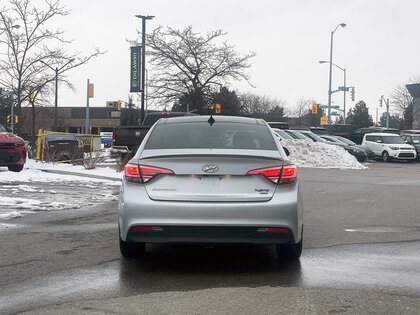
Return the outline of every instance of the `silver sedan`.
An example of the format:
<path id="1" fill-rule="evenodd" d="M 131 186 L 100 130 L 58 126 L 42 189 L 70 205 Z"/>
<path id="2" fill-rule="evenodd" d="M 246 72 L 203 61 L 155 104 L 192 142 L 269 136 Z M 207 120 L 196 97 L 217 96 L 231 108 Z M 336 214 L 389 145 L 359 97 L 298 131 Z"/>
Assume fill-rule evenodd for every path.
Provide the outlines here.
<path id="1" fill-rule="evenodd" d="M 233 243 L 272 244 L 276 245 L 278 256 L 294 260 L 299 259 L 302 251 L 303 207 L 299 190 L 296 167 L 289 161 L 279 141 L 276 141 L 274 133 L 264 120 L 250 118 L 219 116 L 195 116 L 161 119 L 150 129 L 132 160 L 125 167 L 125 174 L 121 188 L 119 204 L 119 234 L 121 254 L 126 257 L 135 257 L 145 254 L 145 243 Z"/>

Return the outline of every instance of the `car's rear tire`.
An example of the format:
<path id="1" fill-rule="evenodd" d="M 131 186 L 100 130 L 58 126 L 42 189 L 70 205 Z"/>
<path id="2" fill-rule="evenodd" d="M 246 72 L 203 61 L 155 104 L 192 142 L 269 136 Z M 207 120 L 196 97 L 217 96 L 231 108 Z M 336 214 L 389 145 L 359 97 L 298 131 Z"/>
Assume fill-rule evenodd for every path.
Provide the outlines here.
<path id="1" fill-rule="evenodd" d="M 300 257 L 302 253 L 303 247 L 303 239 L 302 237 L 301 241 L 295 244 L 277 244 L 276 246 L 276 250 L 277 256 L 279 260 L 285 260 L 294 261 L 299 260 Z"/>
<path id="2" fill-rule="evenodd" d="M 8 168 L 9 171 L 18 172 L 22 171 L 24 166 L 25 165 L 9 165 Z"/>
<path id="3" fill-rule="evenodd" d="M 124 241 L 119 238 L 119 240 L 120 252 L 123 257 L 130 258 L 143 257 L 145 254 L 145 243 L 129 243 Z"/>
<path id="4" fill-rule="evenodd" d="M 382 158 L 383 162 L 389 162 L 389 156 L 388 152 L 384 151 L 382 154 Z"/>

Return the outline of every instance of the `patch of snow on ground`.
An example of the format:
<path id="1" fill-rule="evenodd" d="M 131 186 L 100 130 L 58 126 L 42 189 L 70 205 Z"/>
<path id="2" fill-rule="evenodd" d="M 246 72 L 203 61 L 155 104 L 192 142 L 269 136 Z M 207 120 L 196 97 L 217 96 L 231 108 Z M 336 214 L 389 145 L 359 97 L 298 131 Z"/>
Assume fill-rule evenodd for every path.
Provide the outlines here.
<path id="1" fill-rule="evenodd" d="M 290 152 L 289 159 L 298 167 L 326 168 L 349 169 L 366 169 L 367 167 L 358 162 L 356 158 L 341 147 L 324 143 L 301 140 L 294 140 L 283 139 L 281 143 L 283 147 L 287 148 Z"/>
<path id="2" fill-rule="evenodd" d="M 75 175 L 67 175 L 43 172 L 43 170 L 64 171 L 78 173 L 88 175 L 104 176 L 109 178 L 122 179 L 123 172 L 117 173 L 114 169 L 108 168 L 97 168 L 90 170 L 85 169 L 83 166 L 60 163 L 53 163 L 37 162 L 28 158 L 22 172 L 11 172 L 6 169 L 8 168 L 0 168 L 0 182 L 4 183 L 23 182 L 69 182 L 76 181 L 108 183 L 112 185 L 119 185 L 119 182 L 115 181 L 109 181 L 102 179 L 82 177 Z"/>

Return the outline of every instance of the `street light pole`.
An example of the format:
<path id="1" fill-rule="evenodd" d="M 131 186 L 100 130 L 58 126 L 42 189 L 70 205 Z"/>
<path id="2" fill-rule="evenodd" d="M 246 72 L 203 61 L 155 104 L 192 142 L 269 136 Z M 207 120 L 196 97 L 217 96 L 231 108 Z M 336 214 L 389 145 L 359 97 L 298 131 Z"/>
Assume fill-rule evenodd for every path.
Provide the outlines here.
<path id="1" fill-rule="evenodd" d="M 346 68 L 343 68 L 339 66 L 334 63 L 332 63 L 332 65 L 339 69 L 343 71 L 344 75 L 344 79 L 343 86 L 344 98 L 343 109 L 344 115 L 343 114 L 344 125 L 346 122 L 346 93 L 347 89 L 346 82 Z M 320 64 L 329 63 L 328 61 L 319 61 Z M 331 94 L 333 93 L 335 92 L 331 92 Z"/>
<path id="2" fill-rule="evenodd" d="M 65 64 L 61 67 L 60 68 L 56 67 L 55 69 L 43 61 L 41 59 L 40 62 L 42 63 L 46 66 L 53 70 L 55 73 L 55 99 L 54 118 L 54 131 L 57 131 L 58 127 L 58 77 L 59 71 L 76 59 L 72 58 Z"/>
<path id="3" fill-rule="evenodd" d="M 330 64 L 329 73 L 329 81 L 328 100 L 328 124 L 332 123 L 331 122 L 331 99 L 332 93 L 331 89 L 332 81 L 332 67 L 333 63 L 332 63 L 333 43 L 333 36 L 338 27 L 340 26 L 344 28 L 347 25 L 344 23 L 340 23 L 342 24 L 338 24 L 335 29 L 331 33 L 330 55 L 329 64 Z"/>
<path id="4" fill-rule="evenodd" d="M 141 104 L 140 121 L 142 125 L 145 117 L 144 113 L 145 109 L 145 44 L 146 38 L 145 40 L 146 34 L 146 20 L 150 20 L 154 18 L 154 16 L 152 16 L 134 15 L 138 18 L 142 18 L 142 56 L 141 87 Z"/>

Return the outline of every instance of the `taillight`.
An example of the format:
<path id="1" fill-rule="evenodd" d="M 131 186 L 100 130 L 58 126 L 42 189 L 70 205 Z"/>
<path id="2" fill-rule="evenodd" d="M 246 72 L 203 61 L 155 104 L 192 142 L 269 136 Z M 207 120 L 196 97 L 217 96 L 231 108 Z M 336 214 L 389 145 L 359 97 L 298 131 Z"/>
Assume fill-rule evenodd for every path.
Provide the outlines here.
<path id="1" fill-rule="evenodd" d="M 286 184 L 295 182 L 297 178 L 297 171 L 296 166 L 292 165 L 285 165 L 287 166 L 283 166 L 283 169 L 280 181 L 280 184 Z"/>
<path id="2" fill-rule="evenodd" d="M 250 175 L 263 175 L 273 182 L 274 183 L 279 184 L 283 184 L 292 183 L 296 181 L 297 177 L 297 171 L 296 166 L 292 165 L 288 165 L 284 166 L 281 166 L 268 168 L 264 168 L 250 171 L 247 173 Z"/>
<path id="3" fill-rule="evenodd" d="M 148 181 L 157 175 L 162 174 L 174 174 L 172 170 L 162 168 L 154 167 L 150 166 L 140 165 L 140 172 L 143 182 L 147 182 Z"/>
<path id="4" fill-rule="evenodd" d="M 79 140 L 78 141 L 78 148 L 83 148 L 83 141 Z"/>
<path id="5" fill-rule="evenodd" d="M 112 138 L 112 142 L 114 143 L 116 138 L 115 130 L 113 130 Z"/>
<path id="6" fill-rule="evenodd" d="M 254 170 L 248 172 L 249 175 L 263 175 L 269 179 L 273 182 L 277 184 L 279 181 L 280 176 L 282 168 L 283 167 L 280 166 L 276 167 L 266 168 Z"/>
<path id="7" fill-rule="evenodd" d="M 140 183 L 141 181 L 138 165 L 132 164 L 127 164 L 125 167 L 125 177 L 128 181 Z"/>
<path id="8" fill-rule="evenodd" d="M 160 174 L 174 174 L 173 171 L 167 169 L 155 167 L 141 165 L 131 164 L 127 164 L 125 167 L 125 178 L 129 181 L 136 182 L 140 183 L 141 182 L 145 183 L 154 177 Z"/>

